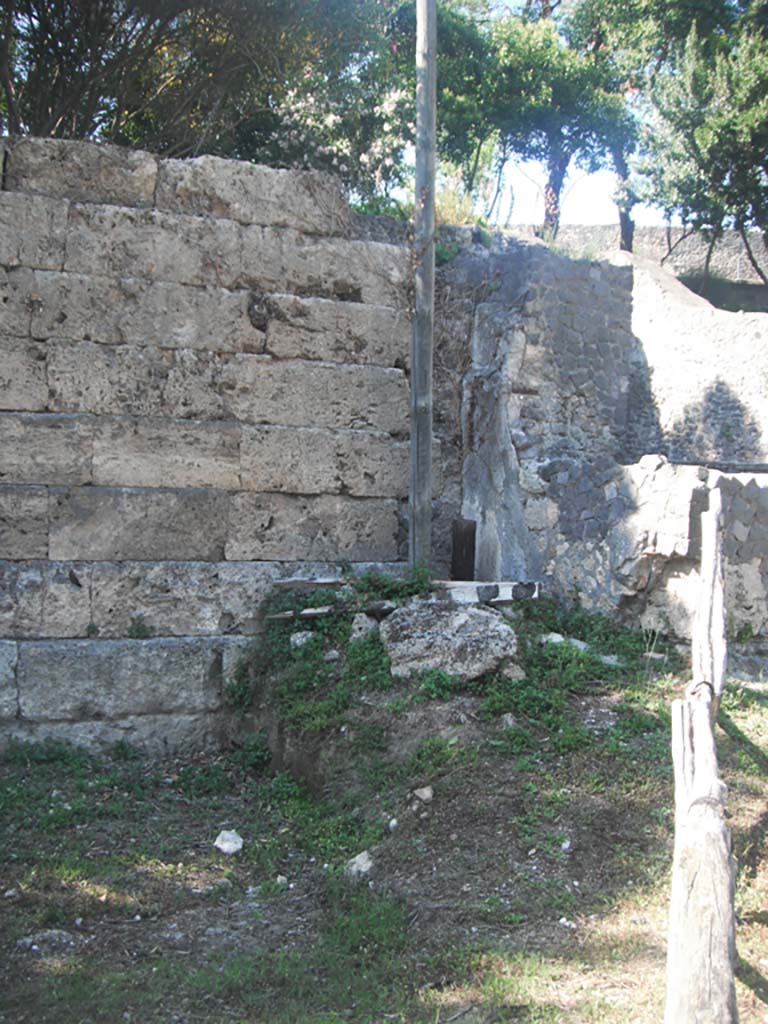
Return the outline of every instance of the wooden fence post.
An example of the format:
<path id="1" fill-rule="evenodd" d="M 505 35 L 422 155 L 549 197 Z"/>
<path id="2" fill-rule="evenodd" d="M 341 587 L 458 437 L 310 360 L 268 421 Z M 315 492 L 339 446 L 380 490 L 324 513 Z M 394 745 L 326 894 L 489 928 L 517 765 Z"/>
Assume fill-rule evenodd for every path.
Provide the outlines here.
<path id="1" fill-rule="evenodd" d="M 667 986 L 664 1024 L 738 1024 L 735 990 L 735 916 L 734 909 L 735 869 L 730 832 L 723 820 L 727 791 L 719 776 L 713 728 L 725 679 L 726 642 L 721 541 L 721 492 L 710 491 L 710 510 L 702 515 L 702 590 L 693 637 L 693 681 L 687 688 L 685 698 L 672 702 L 672 747 L 675 781 L 675 839 L 670 908 L 667 960 Z"/>

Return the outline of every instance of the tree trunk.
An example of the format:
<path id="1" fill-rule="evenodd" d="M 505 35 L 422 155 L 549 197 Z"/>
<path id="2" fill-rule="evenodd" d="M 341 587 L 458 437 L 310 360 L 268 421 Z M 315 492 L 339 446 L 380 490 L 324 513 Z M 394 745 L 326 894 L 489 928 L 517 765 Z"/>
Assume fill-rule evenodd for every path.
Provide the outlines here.
<path id="1" fill-rule="evenodd" d="M 560 153 L 552 155 L 548 162 L 548 179 L 544 192 L 545 213 L 542 231 L 542 237 L 548 241 L 554 240 L 558 232 L 560 220 L 560 200 L 564 182 L 570 158 Z"/>
<path id="2" fill-rule="evenodd" d="M 620 250 L 629 252 L 633 252 L 634 231 L 635 227 L 631 212 L 636 200 L 635 196 L 629 186 L 629 168 L 623 151 L 617 149 L 612 154 L 614 165 L 619 181 L 618 191 L 621 197 L 616 200 L 619 214 L 620 236 Z"/>
<path id="3" fill-rule="evenodd" d="M 717 716 L 725 683 L 727 652 L 724 583 L 722 548 L 722 492 L 718 487 L 709 491 L 709 509 L 701 514 L 701 544 L 700 595 L 693 626 L 692 639 L 692 675 L 694 684 L 705 682 L 712 687 L 711 709 L 714 721 Z"/>

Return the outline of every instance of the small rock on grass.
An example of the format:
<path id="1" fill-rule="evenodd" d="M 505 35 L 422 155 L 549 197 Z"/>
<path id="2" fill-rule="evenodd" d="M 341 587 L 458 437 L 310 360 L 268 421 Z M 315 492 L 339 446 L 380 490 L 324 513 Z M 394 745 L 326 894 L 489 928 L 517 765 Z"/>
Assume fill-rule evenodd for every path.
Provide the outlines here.
<path id="1" fill-rule="evenodd" d="M 224 830 L 219 833 L 213 845 L 224 854 L 232 855 L 241 851 L 243 846 L 243 839 L 235 830 Z"/>
<path id="2" fill-rule="evenodd" d="M 350 859 L 345 866 L 345 875 L 349 878 L 359 878 L 368 875 L 373 867 L 373 860 L 368 850 L 364 850 L 355 857 Z"/>
<path id="3" fill-rule="evenodd" d="M 427 785 L 429 786 L 422 787 L 413 791 L 413 795 L 420 801 L 423 803 L 430 803 L 434 797 L 434 791 L 432 785 Z"/>

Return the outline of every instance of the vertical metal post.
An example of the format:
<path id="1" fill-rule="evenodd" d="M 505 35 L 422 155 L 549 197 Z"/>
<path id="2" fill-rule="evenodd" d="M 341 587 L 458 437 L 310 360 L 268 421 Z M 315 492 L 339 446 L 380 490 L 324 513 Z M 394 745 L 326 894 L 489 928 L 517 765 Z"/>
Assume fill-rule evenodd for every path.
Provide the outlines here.
<path id="1" fill-rule="evenodd" d="M 411 566 L 429 566 L 431 557 L 432 451 L 432 385 L 435 263 L 434 259 L 435 199 L 437 17 L 435 0 L 417 0 L 417 36 L 416 59 L 417 87 L 416 176 L 414 227 L 415 267 L 415 302 L 411 351 L 411 478 L 409 516 L 409 558 Z"/>

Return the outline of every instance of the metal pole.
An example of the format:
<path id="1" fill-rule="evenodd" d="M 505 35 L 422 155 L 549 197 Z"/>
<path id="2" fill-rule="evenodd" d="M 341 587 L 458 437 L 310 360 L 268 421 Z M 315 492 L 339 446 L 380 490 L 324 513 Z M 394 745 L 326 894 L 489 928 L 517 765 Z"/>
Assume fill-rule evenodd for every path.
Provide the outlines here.
<path id="1" fill-rule="evenodd" d="M 435 196 L 437 17 L 435 0 L 417 0 L 417 36 L 416 59 L 417 87 L 416 178 L 414 228 L 415 264 L 415 302 L 411 351 L 411 467 L 409 557 L 411 566 L 429 566 L 431 557 L 432 453 L 432 384 L 435 266 L 434 262 Z"/>

